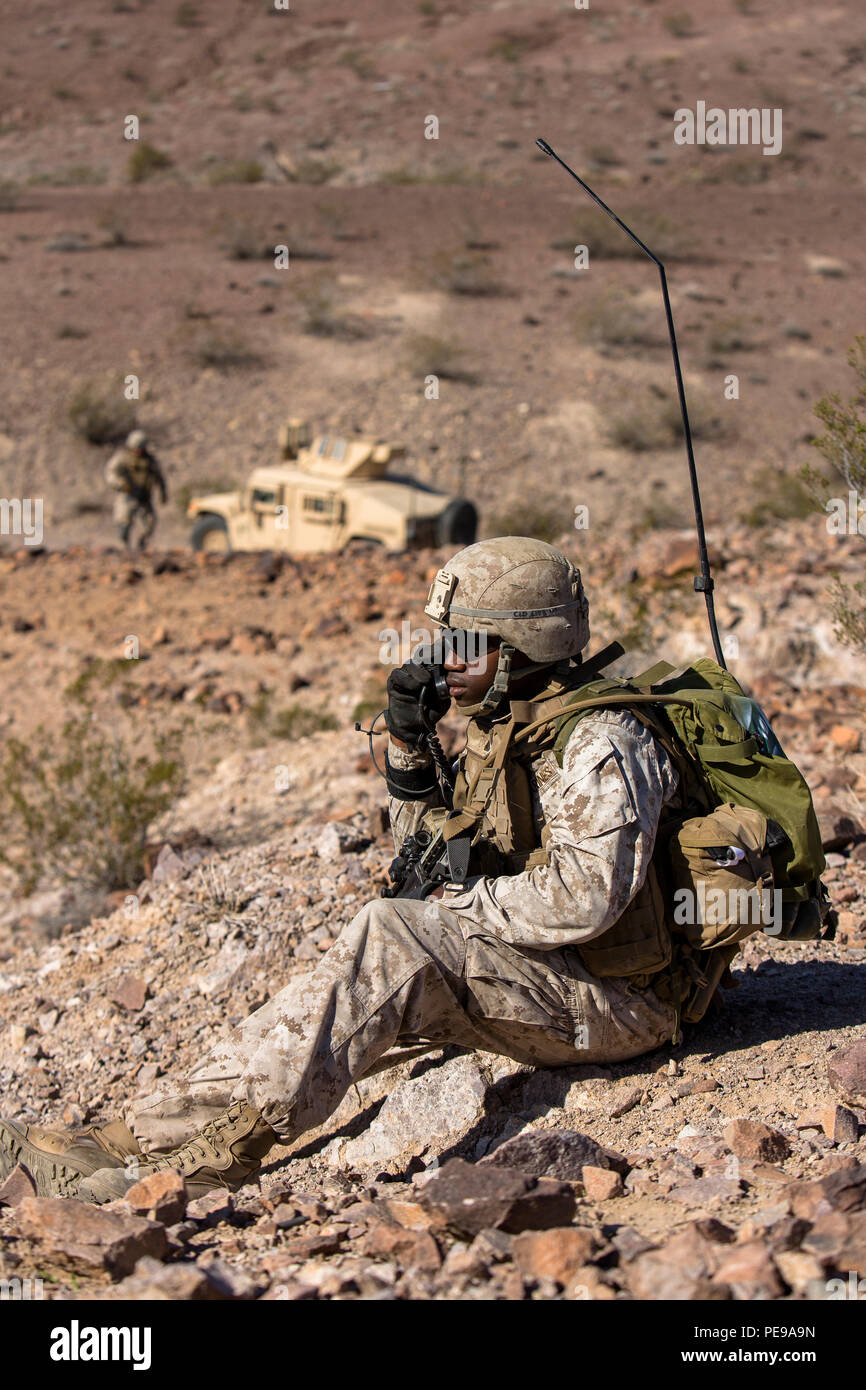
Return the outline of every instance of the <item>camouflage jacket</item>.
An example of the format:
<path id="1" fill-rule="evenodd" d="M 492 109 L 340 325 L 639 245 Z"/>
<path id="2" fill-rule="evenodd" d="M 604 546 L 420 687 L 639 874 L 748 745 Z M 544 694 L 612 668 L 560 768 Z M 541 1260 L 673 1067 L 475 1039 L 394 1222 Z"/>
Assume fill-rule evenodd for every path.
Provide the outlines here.
<path id="1" fill-rule="evenodd" d="M 105 481 L 113 490 L 124 493 L 140 492 L 149 494 L 154 486 L 158 487 L 163 503 L 167 500 L 167 490 L 165 477 L 159 462 L 153 454 L 146 452 L 140 455 L 127 448 L 122 448 L 115 451 L 108 461 L 105 470 Z"/>
<path id="2" fill-rule="evenodd" d="M 564 748 L 562 768 L 551 751 L 544 751 L 531 762 L 533 813 L 539 840 L 544 827 L 549 863 L 507 876 L 473 878 L 468 886 L 446 885 L 441 902 L 474 925 L 514 944 L 546 950 L 588 942 L 604 933 L 617 921 L 645 881 L 662 809 L 677 791 L 679 777 L 668 754 L 639 721 L 629 713 L 611 709 L 591 712 L 578 723 Z M 388 799 L 396 848 L 416 829 L 426 809 L 442 802 L 438 791 L 420 800 Z M 423 769 L 430 755 L 400 749 L 391 740 L 387 758 L 395 769 Z"/>

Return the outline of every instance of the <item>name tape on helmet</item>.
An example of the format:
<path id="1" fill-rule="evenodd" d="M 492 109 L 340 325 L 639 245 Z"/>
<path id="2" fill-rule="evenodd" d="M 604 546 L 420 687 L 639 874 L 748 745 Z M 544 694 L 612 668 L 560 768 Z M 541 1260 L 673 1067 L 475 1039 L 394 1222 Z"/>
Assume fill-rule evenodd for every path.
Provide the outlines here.
<path id="1" fill-rule="evenodd" d="M 491 620 L 521 619 L 551 617 L 567 612 L 582 605 L 582 599 L 578 598 L 552 607 L 527 610 L 496 610 L 477 608 L 464 608 L 455 606 L 451 607 L 450 612 L 455 615 L 480 617 Z"/>

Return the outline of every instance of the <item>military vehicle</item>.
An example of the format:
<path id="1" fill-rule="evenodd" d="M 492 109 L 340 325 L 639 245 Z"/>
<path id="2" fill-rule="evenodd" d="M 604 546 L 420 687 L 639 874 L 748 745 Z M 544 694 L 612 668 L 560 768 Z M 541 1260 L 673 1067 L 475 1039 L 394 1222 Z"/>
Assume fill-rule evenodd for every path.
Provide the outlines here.
<path id="1" fill-rule="evenodd" d="M 192 497 L 187 513 L 196 520 L 190 537 L 193 549 L 207 551 L 252 550 L 281 550 L 294 553 L 336 551 L 353 541 L 377 542 L 392 550 L 472 544 L 477 532 L 477 510 L 466 498 L 449 496 L 408 476 L 388 471 L 388 464 L 406 454 L 403 447 L 390 445 L 368 436 L 312 435 L 306 421 L 289 421 L 280 432 L 282 461 L 255 469 L 244 488 L 234 492 Z"/>

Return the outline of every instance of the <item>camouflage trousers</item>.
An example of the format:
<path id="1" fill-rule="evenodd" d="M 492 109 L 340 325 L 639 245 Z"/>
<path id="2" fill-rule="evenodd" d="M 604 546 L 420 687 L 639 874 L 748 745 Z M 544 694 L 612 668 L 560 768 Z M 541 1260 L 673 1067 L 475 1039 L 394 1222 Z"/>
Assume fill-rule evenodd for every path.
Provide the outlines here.
<path id="1" fill-rule="evenodd" d="M 143 548 L 154 532 L 157 522 L 157 514 L 150 497 L 140 499 L 130 494 L 122 493 L 115 499 L 114 510 L 114 519 L 118 529 L 119 538 L 125 546 L 129 545 L 133 524 L 137 521 L 141 523 L 138 542 L 139 548 Z"/>
<path id="2" fill-rule="evenodd" d="M 453 1044 L 502 1054 L 520 1062 L 549 1067 L 620 1060 L 640 1055 L 671 1039 L 675 1011 L 648 988 L 638 992 L 623 978 L 596 979 L 586 971 L 575 948 L 544 950 L 508 944 L 438 901 L 377 900 L 361 908 L 312 972 L 296 979 L 230 1032 L 178 1083 L 130 1103 L 125 1118 L 146 1152 L 174 1148 L 236 1099 L 256 1107 L 286 1143 L 322 1124 L 337 1107 L 354 1080 L 362 1079 L 391 1048 L 424 1041 L 434 1045 Z"/>

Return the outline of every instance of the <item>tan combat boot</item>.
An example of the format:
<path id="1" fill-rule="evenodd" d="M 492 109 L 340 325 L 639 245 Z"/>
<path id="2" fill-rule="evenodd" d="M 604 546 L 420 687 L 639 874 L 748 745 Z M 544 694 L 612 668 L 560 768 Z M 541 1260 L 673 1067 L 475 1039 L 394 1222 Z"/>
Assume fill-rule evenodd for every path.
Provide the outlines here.
<path id="1" fill-rule="evenodd" d="M 144 1163 L 131 1163 L 124 1168 L 108 1166 L 81 1180 L 76 1195 L 85 1201 L 100 1204 L 123 1197 L 132 1185 L 156 1172 L 169 1170 L 178 1172 L 184 1180 L 191 1196 L 196 1197 L 216 1188 L 235 1190 L 257 1174 L 261 1166 L 261 1161 L 279 1137 L 258 1112 L 244 1102 L 236 1102 L 171 1153 L 162 1157 L 149 1156 Z"/>
<path id="2" fill-rule="evenodd" d="M 143 1156 L 134 1136 L 122 1121 L 116 1121 L 104 1126 L 91 1126 L 81 1131 L 58 1131 L 47 1128 L 22 1124 L 11 1120 L 0 1120 L 0 1180 L 4 1179 L 19 1164 L 25 1167 L 34 1178 L 39 1196 L 76 1196 L 78 1181 L 102 1169 L 121 1166 L 131 1158 Z"/>

